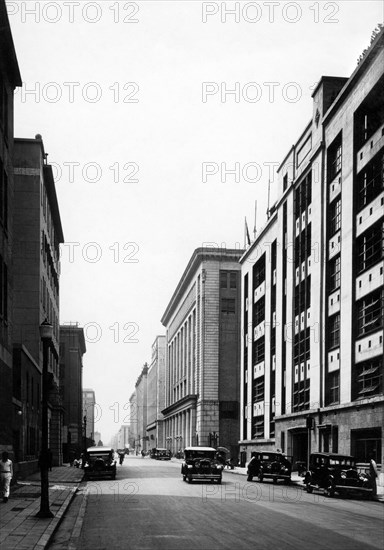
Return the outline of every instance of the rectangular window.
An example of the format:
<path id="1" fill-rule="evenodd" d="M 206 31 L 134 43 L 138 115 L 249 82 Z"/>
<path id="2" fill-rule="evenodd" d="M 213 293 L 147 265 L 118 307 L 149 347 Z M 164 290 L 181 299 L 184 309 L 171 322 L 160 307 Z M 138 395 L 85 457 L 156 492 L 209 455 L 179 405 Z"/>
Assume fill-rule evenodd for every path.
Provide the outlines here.
<path id="1" fill-rule="evenodd" d="M 258 300 L 255 305 L 254 310 L 254 326 L 258 326 L 261 322 L 265 320 L 265 298 L 264 296 Z"/>
<path id="2" fill-rule="evenodd" d="M 329 232 L 330 236 L 333 235 L 340 229 L 341 225 L 341 200 L 340 198 L 336 200 L 330 205 L 330 211 Z"/>
<path id="3" fill-rule="evenodd" d="M 258 416 L 254 417 L 254 432 L 253 437 L 256 438 L 263 438 L 264 436 L 264 416 L 259 415 L 261 416 Z"/>
<path id="4" fill-rule="evenodd" d="M 340 287 L 340 272 L 341 262 L 340 255 L 338 255 L 338 256 L 332 259 L 329 263 L 329 291 L 330 293 Z"/>
<path id="5" fill-rule="evenodd" d="M 220 288 L 225 289 L 227 288 L 227 272 L 225 271 L 220 271 Z"/>
<path id="6" fill-rule="evenodd" d="M 328 387 L 327 398 L 327 405 L 339 403 L 340 395 L 339 387 L 340 385 L 340 375 L 339 371 L 334 371 L 336 372 L 329 373 L 327 383 Z"/>
<path id="7" fill-rule="evenodd" d="M 374 331 L 383 327 L 383 292 L 379 290 L 365 297 L 357 303 L 358 331 L 358 336 L 361 336 L 372 331 Z"/>
<path id="8" fill-rule="evenodd" d="M 329 348 L 334 348 L 339 346 L 340 344 L 340 313 L 338 313 L 329 318 Z"/>
<path id="9" fill-rule="evenodd" d="M 328 149 L 327 154 L 328 184 L 332 181 L 341 170 L 342 166 L 342 137 L 341 132 Z"/>
<path id="10" fill-rule="evenodd" d="M 224 314 L 235 314 L 236 312 L 236 302 L 234 298 L 222 298 L 221 301 L 221 313 Z"/>
<path id="11" fill-rule="evenodd" d="M 381 151 L 363 170 L 358 176 L 357 186 L 358 194 L 358 209 L 359 211 L 377 197 L 384 188 L 384 155 Z"/>
<path id="12" fill-rule="evenodd" d="M 265 342 L 264 337 L 260 337 L 254 344 L 254 364 L 257 364 L 265 360 Z"/>
<path id="13" fill-rule="evenodd" d="M 265 254 L 263 254 L 263 255 L 256 263 L 253 268 L 253 281 L 254 289 L 258 288 L 265 280 Z"/>
<path id="14" fill-rule="evenodd" d="M 264 400 L 264 376 L 260 376 L 262 377 L 257 378 L 254 383 L 254 398 L 256 402 L 259 402 Z"/>
<path id="15" fill-rule="evenodd" d="M 356 365 L 355 370 L 356 375 L 354 397 L 356 399 L 360 399 L 383 393 L 383 380 L 384 360 L 382 356 L 380 356 Z"/>
<path id="16" fill-rule="evenodd" d="M 369 268 L 379 261 L 384 257 L 384 224 L 381 222 L 371 227 L 362 235 L 357 240 L 357 265 L 359 273 Z"/>
<path id="17" fill-rule="evenodd" d="M 237 273 L 235 272 L 230 272 L 230 288 L 232 289 L 236 289 L 237 287 Z"/>

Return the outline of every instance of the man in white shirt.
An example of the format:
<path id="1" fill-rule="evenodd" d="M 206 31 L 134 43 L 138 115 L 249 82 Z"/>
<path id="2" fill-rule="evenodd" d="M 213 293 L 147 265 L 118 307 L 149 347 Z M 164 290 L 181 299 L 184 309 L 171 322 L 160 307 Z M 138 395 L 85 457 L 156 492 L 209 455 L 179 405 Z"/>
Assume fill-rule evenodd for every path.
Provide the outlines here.
<path id="1" fill-rule="evenodd" d="M 9 497 L 10 491 L 10 486 L 11 480 L 13 476 L 13 466 L 12 462 L 9 458 L 8 452 L 4 451 L 2 454 L 2 458 L 0 462 L 0 490 L 2 494 L 3 498 L 3 502 L 7 502 Z"/>

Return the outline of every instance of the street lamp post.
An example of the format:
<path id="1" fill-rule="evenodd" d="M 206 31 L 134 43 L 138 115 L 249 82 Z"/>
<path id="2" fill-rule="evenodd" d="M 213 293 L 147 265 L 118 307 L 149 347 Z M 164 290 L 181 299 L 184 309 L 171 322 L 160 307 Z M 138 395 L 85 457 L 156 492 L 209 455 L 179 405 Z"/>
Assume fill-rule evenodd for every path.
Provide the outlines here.
<path id="1" fill-rule="evenodd" d="M 51 344 L 53 333 L 53 326 L 46 320 L 39 326 L 40 335 L 43 345 L 43 360 L 42 383 L 42 425 L 41 446 L 40 461 L 41 483 L 41 493 L 40 510 L 36 515 L 36 517 L 43 518 L 50 518 L 54 517 L 49 507 L 49 489 L 48 466 L 48 351 Z"/>

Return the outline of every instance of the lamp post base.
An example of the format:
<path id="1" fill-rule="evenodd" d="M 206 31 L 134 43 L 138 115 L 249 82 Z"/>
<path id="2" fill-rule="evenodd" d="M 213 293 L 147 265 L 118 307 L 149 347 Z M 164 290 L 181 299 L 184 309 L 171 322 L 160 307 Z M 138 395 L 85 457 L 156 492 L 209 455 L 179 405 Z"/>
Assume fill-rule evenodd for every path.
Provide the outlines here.
<path id="1" fill-rule="evenodd" d="M 34 516 L 37 518 L 53 518 L 54 516 L 54 515 L 49 509 L 47 510 L 41 510 Z"/>

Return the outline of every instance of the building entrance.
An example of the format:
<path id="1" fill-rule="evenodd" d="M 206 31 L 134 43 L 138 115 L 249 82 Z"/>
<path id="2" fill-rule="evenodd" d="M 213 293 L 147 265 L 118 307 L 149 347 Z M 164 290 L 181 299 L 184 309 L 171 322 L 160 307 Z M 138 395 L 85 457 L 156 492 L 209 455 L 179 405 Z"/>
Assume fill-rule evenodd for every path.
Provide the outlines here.
<path id="1" fill-rule="evenodd" d="M 304 466 L 305 469 L 307 464 L 308 450 L 308 431 L 305 429 L 295 431 L 291 431 L 290 434 L 291 443 L 287 454 L 292 456 L 292 465 L 294 470 Z"/>

